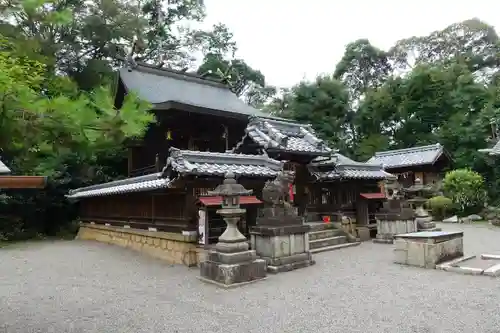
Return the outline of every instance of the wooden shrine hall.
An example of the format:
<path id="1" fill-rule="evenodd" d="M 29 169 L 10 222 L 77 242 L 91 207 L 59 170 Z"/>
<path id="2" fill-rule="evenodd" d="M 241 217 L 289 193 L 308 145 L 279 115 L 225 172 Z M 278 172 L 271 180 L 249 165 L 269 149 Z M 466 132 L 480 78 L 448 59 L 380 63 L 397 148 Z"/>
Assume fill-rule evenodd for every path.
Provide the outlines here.
<path id="1" fill-rule="evenodd" d="M 246 215 L 239 225 L 244 235 L 255 222 L 261 202 L 262 189 L 267 181 L 273 179 L 284 169 L 295 172 L 294 203 L 301 215 L 314 222 L 328 215 L 340 214 L 344 208 L 354 211 L 363 204 L 356 204 L 371 196 L 383 200 L 377 182 L 389 176 L 379 165 L 354 162 L 337 153 L 317 137 L 311 126 L 268 116 L 244 103 L 222 83 L 190 74 L 155 68 L 141 63 L 118 71 L 116 106 L 120 106 L 126 92 L 133 90 L 143 99 L 151 103 L 157 120 L 148 130 L 142 141 L 129 143 L 128 178 L 122 180 L 75 189 L 69 192 L 68 199 L 79 201 L 81 226 L 78 238 L 104 241 L 144 251 L 173 263 L 197 264 L 200 248 L 215 243 L 226 225 L 216 213 L 221 201 L 219 197 L 208 197 L 207 193 L 221 183 L 226 172 L 233 172 L 243 187 L 253 190 L 253 196 L 241 198 L 242 206 L 247 209 Z"/>

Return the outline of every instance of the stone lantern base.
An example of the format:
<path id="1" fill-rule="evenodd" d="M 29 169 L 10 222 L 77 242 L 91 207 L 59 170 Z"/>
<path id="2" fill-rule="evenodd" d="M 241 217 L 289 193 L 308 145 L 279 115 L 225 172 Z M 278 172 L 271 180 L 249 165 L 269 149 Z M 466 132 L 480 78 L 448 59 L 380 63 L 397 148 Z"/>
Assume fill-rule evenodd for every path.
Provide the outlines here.
<path id="1" fill-rule="evenodd" d="M 255 250 L 248 250 L 240 252 L 227 253 L 212 250 L 208 252 L 207 261 L 200 263 L 200 279 L 206 282 L 212 283 L 225 288 L 236 287 L 245 284 L 261 280 L 266 277 L 266 260 L 258 259 Z"/>
<path id="2" fill-rule="evenodd" d="M 309 250 L 308 233 L 311 228 L 307 225 L 290 225 L 286 226 L 257 226 L 252 228 L 250 232 L 251 236 L 251 246 L 261 258 L 267 262 L 267 269 L 269 273 L 277 273 L 289 271 L 313 265 L 315 263 Z"/>

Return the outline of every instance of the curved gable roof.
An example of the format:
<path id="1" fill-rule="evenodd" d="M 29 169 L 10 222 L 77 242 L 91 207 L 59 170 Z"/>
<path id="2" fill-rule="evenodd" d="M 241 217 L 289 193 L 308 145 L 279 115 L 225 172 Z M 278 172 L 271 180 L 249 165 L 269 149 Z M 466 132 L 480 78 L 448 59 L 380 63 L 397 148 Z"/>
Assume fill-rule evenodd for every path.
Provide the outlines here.
<path id="1" fill-rule="evenodd" d="M 196 107 L 226 112 L 230 114 L 249 116 L 264 116 L 265 114 L 258 110 L 248 105 L 234 94 L 226 85 L 209 79 L 205 79 L 195 75 L 166 69 L 160 69 L 144 65 L 139 65 L 134 68 L 123 68 L 119 70 L 120 79 L 127 91 L 134 91 L 144 100 L 152 104 L 159 109 L 161 104 L 171 102 Z"/>
<path id="2" fill-rule="evenodd" d="M 385 169 L 416 166 L 423 165 L 432 165 L 443 155 L 449 156 L 441 144 L 437 143 L 437 144 L 428 145 L 402 149 L 392 150 L 381 152 L 376 152 L 374 156 L 367 161 L 369 163 L 375 163 L 382 164 Z"/>

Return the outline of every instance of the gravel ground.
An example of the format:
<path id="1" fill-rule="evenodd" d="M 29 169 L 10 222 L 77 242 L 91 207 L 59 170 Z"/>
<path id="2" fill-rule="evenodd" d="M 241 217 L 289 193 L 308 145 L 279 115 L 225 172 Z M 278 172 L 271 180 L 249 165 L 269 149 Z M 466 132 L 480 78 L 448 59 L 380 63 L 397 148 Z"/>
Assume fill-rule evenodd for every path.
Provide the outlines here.
<path id="1" fill-rule="evenodd" d="M 360 246 L 316 255 L 317 265 L 302 270 L 271 276 L 266 280 L 237 289 L 224 290 L 202 283 L 196 277 L 199 271 L 179 266 L 171 266 L 128 250 L 95 242 L 61 241 L 17 245 L 0 249 L 0 332 L 97 332 L 101 333 L 154 332 L 178 333 L 183 332 L 246 332 L 259 333 L 282 332 L 298 333 L 319 332 L 419 332 L 500 332 L 500 280 L 481 276 L 467 276 L 449 272 L 406 267 L 392 264 L 391 245 L 365 243 Z M 445 229 L 465 229 L 466 253 L 500 253 L 500 229 L 489 230 L 488 226 L 444 225 Z"/>

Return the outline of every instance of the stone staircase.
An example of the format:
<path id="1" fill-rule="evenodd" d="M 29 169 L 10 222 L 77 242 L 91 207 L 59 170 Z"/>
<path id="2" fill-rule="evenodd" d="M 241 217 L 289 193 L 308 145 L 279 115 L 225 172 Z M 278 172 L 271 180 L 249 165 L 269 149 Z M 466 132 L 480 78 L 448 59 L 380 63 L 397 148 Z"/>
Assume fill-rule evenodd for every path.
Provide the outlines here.
<path id="1" fill-rule="evenodd" d="M 360 242 L 348 242 L 348 238 L 345 232 L 342 230 L 335 228 L 332 224 L 319 222 L 312 222 L 308 223 L 311 227 L 309 234 L 309 248 L 311 253 L 316 253 L 344 248 L 347 247 L 356 246 L 360 244 Z"/>

